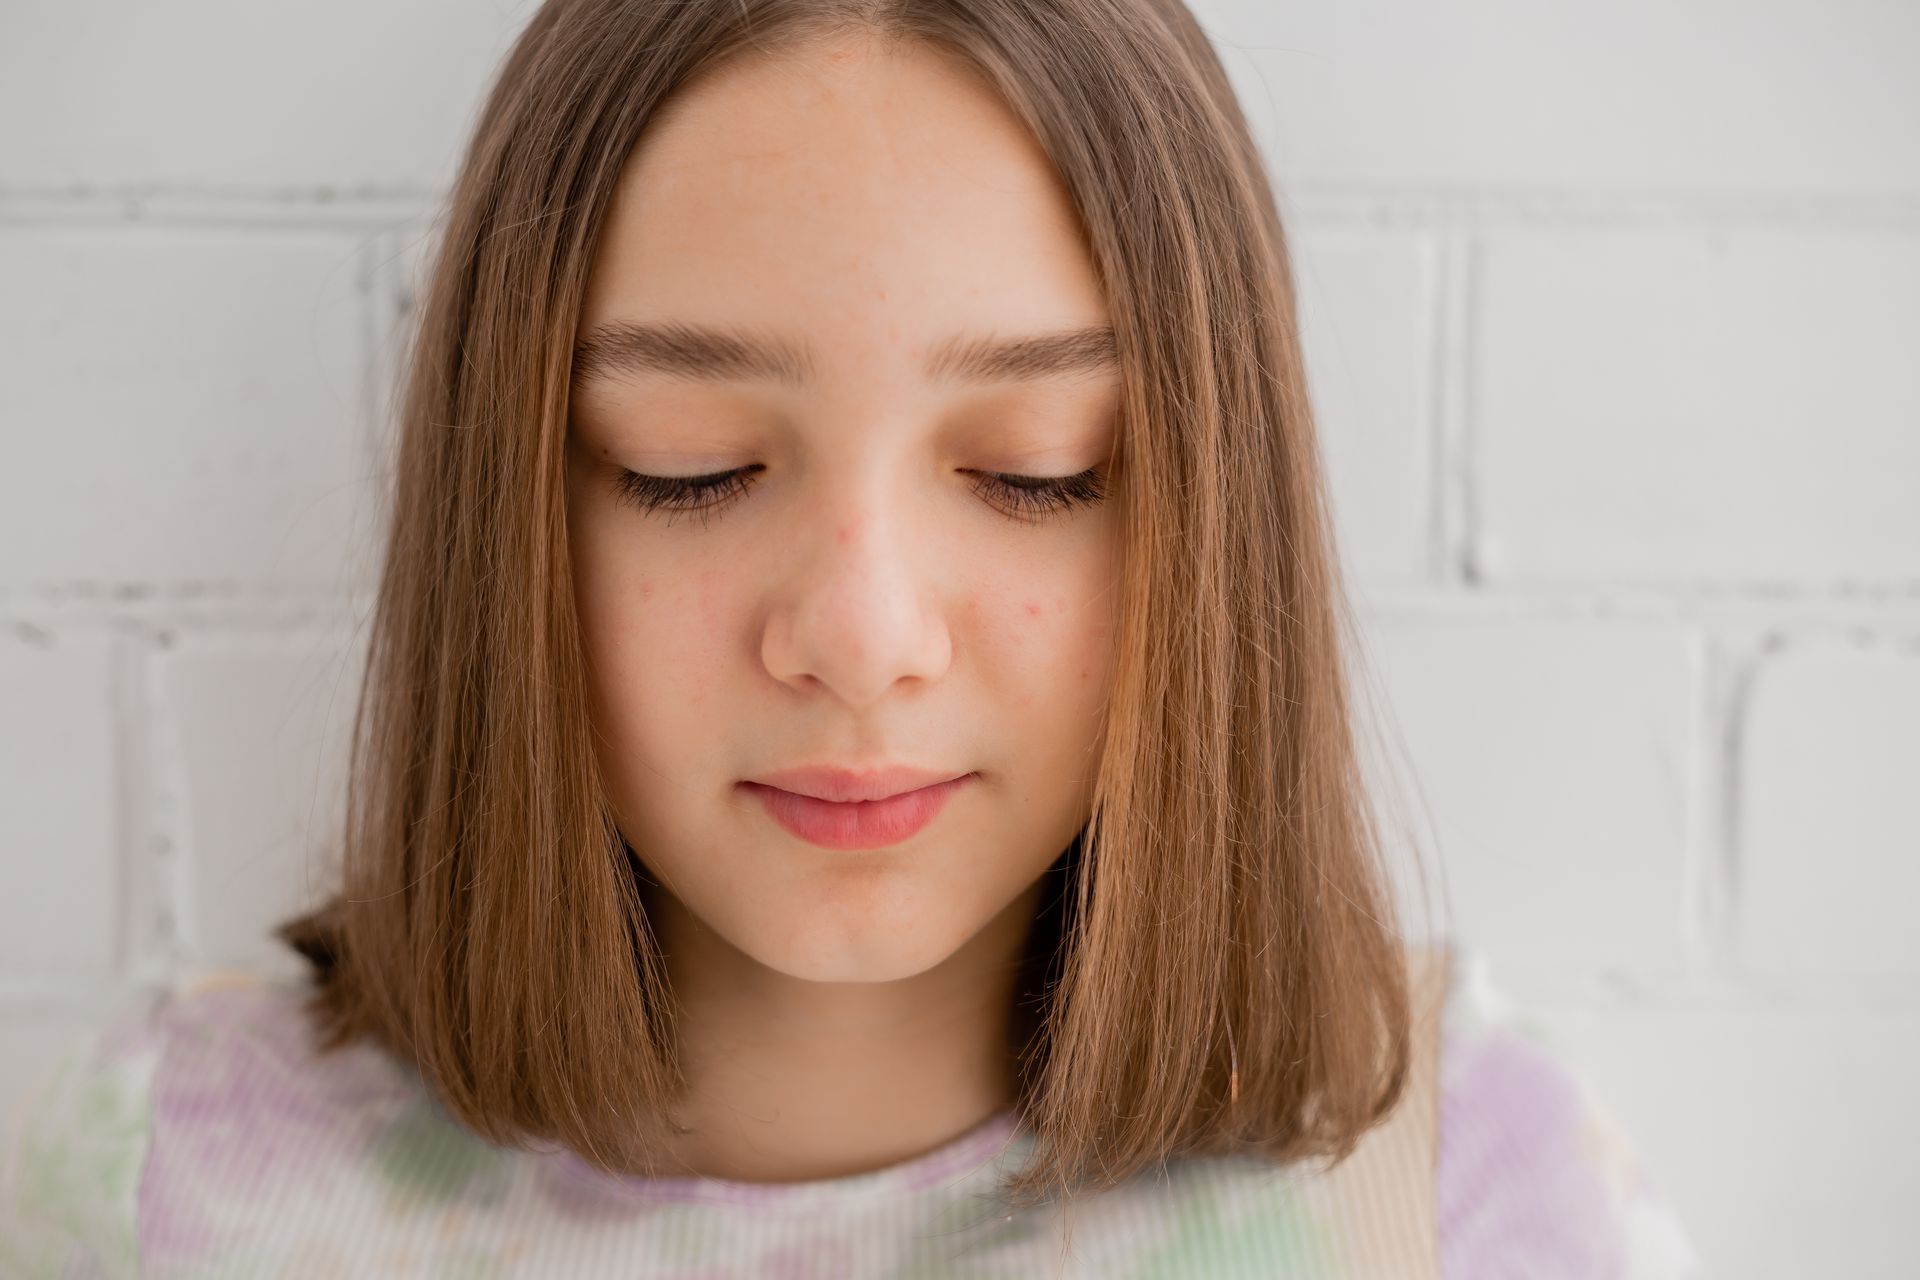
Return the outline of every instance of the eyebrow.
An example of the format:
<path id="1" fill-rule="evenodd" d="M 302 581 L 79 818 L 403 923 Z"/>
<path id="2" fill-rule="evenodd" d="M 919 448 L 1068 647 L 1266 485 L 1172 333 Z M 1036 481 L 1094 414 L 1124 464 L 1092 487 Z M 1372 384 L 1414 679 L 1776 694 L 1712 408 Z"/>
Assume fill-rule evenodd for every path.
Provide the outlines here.
<path id="1" fill-rule="evenodd" d="M 578 385 L 628 374 L 658 374 L 695 381 L 771 381 L 792 386 L 805 385 L 815 370 L 809 346 L 735 326 L 700 326 L 682 322 L 654 323 L 612 321 L 595 328 L 575 345 L 571 378 Z M 930 352 L 923 371 L 930 382 L 1026 381 L 1098 373 L 1118 366 L 1114 329 L 1104 324 L 1069 330 L 1014 338 L 954 337 L 938 345 Z"/>

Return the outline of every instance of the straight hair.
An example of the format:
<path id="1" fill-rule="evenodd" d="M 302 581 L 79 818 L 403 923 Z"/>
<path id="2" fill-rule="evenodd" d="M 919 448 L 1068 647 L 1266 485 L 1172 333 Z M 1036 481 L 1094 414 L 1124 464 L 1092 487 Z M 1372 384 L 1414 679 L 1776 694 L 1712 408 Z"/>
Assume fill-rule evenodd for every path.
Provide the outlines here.
<path id="1" fill-rule="evenodd" d="M 1017 1113 L 1035 1137 L 1033 1159 L 1002 1188 L 1016 1208 L 1108 1187 L 1180 1155 L 1344 1159 L 1408 1088 L 1411 972 L 1356 746 L 1347 654 L 1352 637 L 1302 359 L 1291 265 L 1275 199 L 1229 82 L 1206 36 L 1179 0 L 549 0 L 518 37 L 491 87 L 451 191 L 411 333 L 395 419 L 388 525 L 351 745 L 338 892 L 273 931 L 311 964 L 309 1011 L 324 1051 L 369 1038 L 414 1067 L 454 1118 L 492 1142 L 523 1149 L 558 1142 L 611 1174 L 659 1175 L 682 1084 L 673 1010 L 641 861 L 614 825 L 596 762 L 568 551 L 563 454 L 578 315 L 604 212 L 631 147 L 678 87 L 725 60 L 855 34 L 942 51 L 977 68 L 1026 124 L 1063 178 L 1109 304 L 1121 364 L 1124 564 L 1115 668 L 1089 818 L 1048 872 L 1007 1023 L 1017 1059 Z"/>

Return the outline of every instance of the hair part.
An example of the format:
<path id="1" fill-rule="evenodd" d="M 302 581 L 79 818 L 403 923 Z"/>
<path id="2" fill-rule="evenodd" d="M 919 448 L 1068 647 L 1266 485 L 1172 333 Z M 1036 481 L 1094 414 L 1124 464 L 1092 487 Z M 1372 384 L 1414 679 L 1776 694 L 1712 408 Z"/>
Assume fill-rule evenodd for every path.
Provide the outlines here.
<path id="1" fill-rule="evenodd" d="M 631 146 L 681 85 L 727 58 L 854 34 L 943 50 L 977 68 L 1029 127 L 1065 181 L 1110 306 L 1121 362 L 1125 567 L 1115 674 L 1089 822 L 1050 870 L 1009 1019 L 1022 1119 L 1037 1138 L 1033 1161 L 1004 1189 L 1016 1207 L 1109 1186 L 1178 1155 L 1345 1156 L 1403 1095 L 1410 1061 L 1408 961 L 1360 772 L 1343 650 L 1351 638 L 1304 372 L 1286 241 L 1262 164 L 1222 67 L 1189 12 L 1171 0 L 553 0 L 537 11 L 501 67 L 456 178 L 410 346 L 396 426 L 387 539 L 351 747 L 340 892 L 275 931 L 313 965 L 312 1011 L 327 1050 L 367 1036 L 413 1065 L 455 1118 L 497 1144 L 559 1141 L 608 1172 L 658 1174 L 682 1085 L 672 996 L 647 905 L 644 871 L 613 822 L 598 769 L 569 569 L 563 453 L 574 332 L 603 215 Z"/>

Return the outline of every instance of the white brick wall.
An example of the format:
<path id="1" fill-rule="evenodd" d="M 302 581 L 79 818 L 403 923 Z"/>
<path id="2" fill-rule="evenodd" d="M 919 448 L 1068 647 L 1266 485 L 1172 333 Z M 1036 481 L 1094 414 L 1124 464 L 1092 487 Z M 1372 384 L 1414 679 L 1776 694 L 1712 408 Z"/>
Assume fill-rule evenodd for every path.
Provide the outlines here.
<path id="1" fill-rule="evenodd" d="M 1689 0 L 1551 6 L 1518 0 L 1286 4 L 1199 3 L 1269 154 L 1296 244 L 1311 373 L 1385 748 L 1399 756 L 1411 853 L 1441 867 L 1452 927 L 1487 951 L 1514 997 L 1564 1036 L 1693 1230 L 1716 1276 L 1920 1274 L 1909 1156 L 1920 1147 L 1920 927 L 1920 360 L 1920 6 L 1862 0 L 1736 6 Z M 533 6 L 526 0 L 350 0 L 326 6 L 25 0 L 0 26 L 0 507 L 0 1101 L 10 1108 L 72 1033 L 125 986 L 203 964 L 286 965 L 262 930 L 325 885 L 368 592 L 378 450 L 411 273 L 488 75 Z"/>

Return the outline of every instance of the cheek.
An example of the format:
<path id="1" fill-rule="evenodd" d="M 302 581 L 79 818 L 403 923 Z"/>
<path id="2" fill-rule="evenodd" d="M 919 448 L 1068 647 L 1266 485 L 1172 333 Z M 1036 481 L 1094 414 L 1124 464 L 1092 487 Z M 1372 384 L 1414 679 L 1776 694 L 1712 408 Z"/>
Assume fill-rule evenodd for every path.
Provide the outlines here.
<path id="1" fill-rule="evenodd" d="M 642 742 L 670 740 L 683 731 L 683 725 L 654 723 L 662 718 L 696 720 L 709 714 L 721 674 L 724 638 L 732 633 L 727 619 L 732 608 L 726 571 L 637 564 L 630 555 L 610 554 L 605 546 L 583 545 L 576 561 L 576 587 L 583 644 L 589 656 L 598 701 L 624 731 L 621 736 Z"/>
<path id="2" fill-rule="evenodd" d="M 1006 591 L 982 588 L 968 598 L 983 642 L 1006 667 L 1000 674 L 1004 686 L 1014 691 L 1015 706 L 1022 711 L 1086 701 L 1106 675 L 1110 627 L 1098 587 L 1071 581 L 1037 586 L 1031 583 Z"/>
<path id="3" fill-rule="evenodd" d="M 690 710 L 697 711 L 705 706 L 716 683 L 724 676 L 728 639 L 736 634 L 732 621 L 738 609 L 733 596 L 737 586 L 725 570 L 709 569 L 698 572 L 688 587 L 674 594 L 685 603 L 671 612 L 681 615 L 668 624 L 676 636 L 672 660 L 683 681 L 683 692 Z"/>

